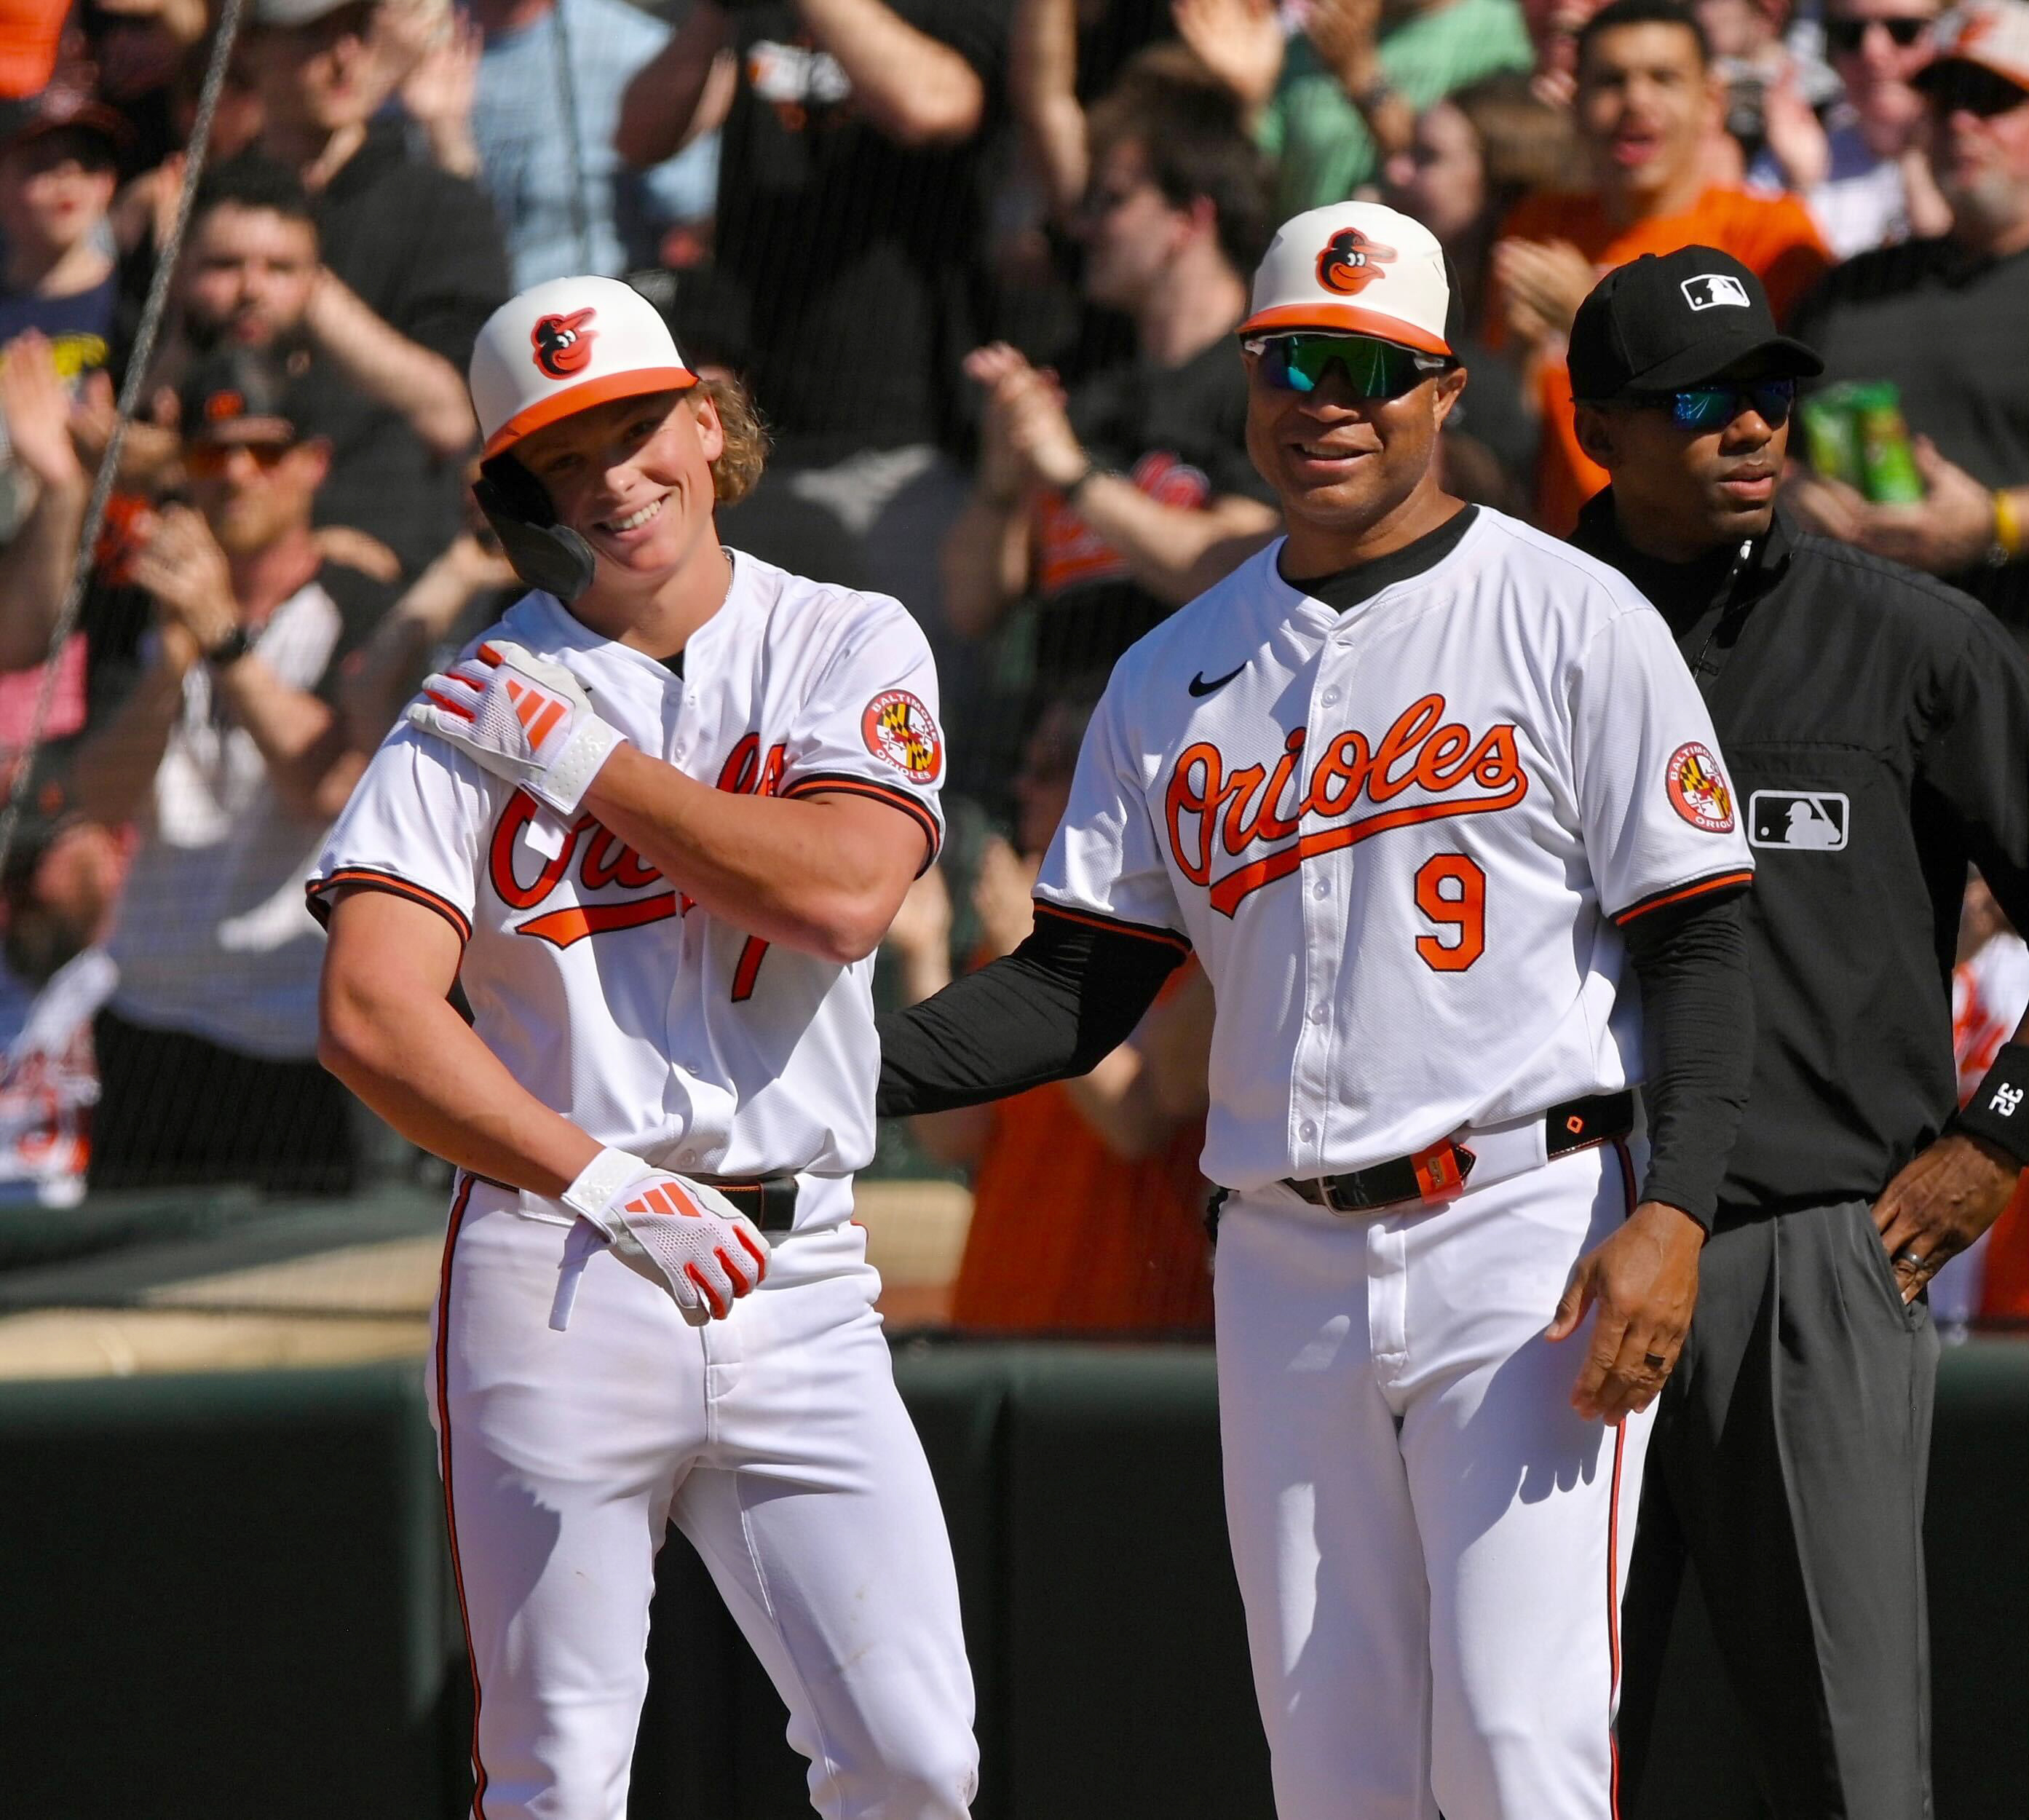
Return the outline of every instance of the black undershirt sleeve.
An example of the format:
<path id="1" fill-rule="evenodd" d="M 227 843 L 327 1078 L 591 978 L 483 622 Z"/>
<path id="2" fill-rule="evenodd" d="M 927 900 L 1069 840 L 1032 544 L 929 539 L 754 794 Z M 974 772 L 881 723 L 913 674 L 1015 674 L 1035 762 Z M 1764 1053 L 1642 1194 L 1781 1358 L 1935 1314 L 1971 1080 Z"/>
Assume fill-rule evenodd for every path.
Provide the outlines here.
<path id="1" fill-rule="evenodd" d="M 1055 914 L 1040 905 L 1033 933 L 1014 952 L 989 963 L 913 1007 L 877 1019 L 883 1060 L 875 1109 L 883 1118 L 932 1113 L 999 1099 L 1044 1083 L 1087 1073 L 1130 1035 L 1183 955 L 1180 945 Z"/>
<path id="2" fill-rule="evenodd" d="M 1678 1207 L 1709 1229 L 1716 1211 L 1718 1193 L 1747 1097 L 1754 1045 L 1754 1006 L 1738 892 L 1717 899 L 1709 895 L 1646 914 L 1626 926 L 1626 943 L 1642 995 L 1645 1079 L 1643 1091 L 1651 1155 L 1640 1198 Z"/>

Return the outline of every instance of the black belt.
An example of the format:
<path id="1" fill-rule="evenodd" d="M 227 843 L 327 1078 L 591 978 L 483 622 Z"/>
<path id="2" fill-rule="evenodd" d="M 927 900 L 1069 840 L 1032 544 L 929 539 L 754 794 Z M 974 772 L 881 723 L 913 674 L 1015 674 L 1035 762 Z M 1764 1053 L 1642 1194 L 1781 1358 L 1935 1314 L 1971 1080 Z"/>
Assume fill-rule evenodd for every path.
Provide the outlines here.
<path id="1" fill-rule="evenodd" d="M 798 1181 L 793 1175 L 777 1175 L 759 1178 L 730 1178 L 689 1174 L 687 1178 L 714 1188 L 763 1233 L 785 1233 L 792 1229 L 798 1192 Z M 469 1170 L 471 1177 L 511 1194 L 519 1192 L 510 1185 Z"/>
<path id="2" fill-rule="evenodd" d="M 728 1178 L 696 1174 L 688 1177 L 714 1188 L 763 1233 L 785 1233 L 793 1228 L 799 1184 L 793 1175 L 776 1175 L 759 1178 Z"/>
<path id="3" fill-rule="evenodd" d="M 1469 1148 L 1446 1139 L 1423 1151 L 1371 1166 L 1363 1169 L 1310 1180 L 1285 1179 L 1284 1184 L 1307 1202 L 1340 1213 L 1365 1212 L 1409 1201 L 1438 1201 L 1451 1198 L 1467 1187 L 1475 1159 Z M 1630 1089 L 1615 1093 L 1589 1096 L 1552 1107 L 1544 1114 L 1547 1159 L 1626 1136 L 1633 1129 L 1634 1094 Z"/>

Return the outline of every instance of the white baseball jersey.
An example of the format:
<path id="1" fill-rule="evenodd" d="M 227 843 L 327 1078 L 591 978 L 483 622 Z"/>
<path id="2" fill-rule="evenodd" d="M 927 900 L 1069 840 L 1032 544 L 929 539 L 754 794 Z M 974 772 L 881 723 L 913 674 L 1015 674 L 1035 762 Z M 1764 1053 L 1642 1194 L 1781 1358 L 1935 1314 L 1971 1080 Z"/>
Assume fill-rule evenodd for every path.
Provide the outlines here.
<path id="1" fill-rule="evenodd" d="M 366 884 L 414 897 L 446 916 L 466 942 L 460 975 L 478 1033 L 522 1086 L 599 1140 L 676 1171 L 738 1177 L 787 1172 L 844 1177 L 871 1159 L 878 1047 L 873 1025 L 870 958 L 844 966 L 766 943 L 704 910 L 587 813 L 566 822 L 438 739 L 403 725 L 382 744 L 328 840 L 310 887 L 314 907 L 338 885 Z M 547 593 L 528 594 L 482 637 L 512 640 L 569 669 L 588 690 L 597 712 L 637 747 L 702 781 L 747 795 L 859 794 L 892 804 L 918 824 L 933 851 L 942 836 L 937 794 L 944 763 L 933 665 L 925 637 L 898 601 L 809 581 L 740 554 L 725 602 L 688 641 L 681 670 L 590 631 Z M 525 1214 L 568 1224 L 558 1204 L 523 1195 Z"/>
<path id="2" fill-rule="evenodd" d="M 1038 903 L 1195 947 L 1217 997 L 1204 1173 L 1233 1189 L 1345 1171 L 1412 1153 L 1472 1125 L 1492 1125 L 1639 1080 L 1638 1007 L 1620 988 L 1623 945 L 1615 925 L 1682 896 L 1745 882 L 1753 873 L 1706 710 L 1660 617 L 1617 572 L 1515 521 L 1484 508 L 1448 555 L 1341 613 L 1280 579 L 1278 541 L 1141 640 L 1118 664 L 1084 743 L 1068 812 L 1040 872 Z"/>

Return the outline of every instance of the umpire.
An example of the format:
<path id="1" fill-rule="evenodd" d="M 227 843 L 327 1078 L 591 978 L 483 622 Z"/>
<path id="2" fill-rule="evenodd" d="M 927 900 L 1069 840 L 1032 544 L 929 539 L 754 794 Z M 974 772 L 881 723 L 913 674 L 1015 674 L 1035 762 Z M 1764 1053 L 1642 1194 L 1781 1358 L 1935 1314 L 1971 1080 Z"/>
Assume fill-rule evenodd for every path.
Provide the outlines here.
<path id="1" fill-rule="evenodd" d="M 1612 479 L 1583 513 L 1573 542 L 1624 572 L 1664 613 L 1710 707 L 1759 866 L 1745 916 L 1758 1016 L 1751 1092 L 1701 1268 L 1697 1310 L 1656 1423 L 1627 1597 L 1621 1744 L 1627 1812 L 1638 1815 L 1664 1650 L 1686 1555 L 1696 1562 L 1723 1659 L 1749 1725 L 1757 1774 L 1778 1820 L 1907 1820 L 1929 1814 L 1927 1637 L 1921 1527 L 1938 1344 L 1923 1290 L 1932 1274 L 1997 1216 L 2029 1152 L 2027 1020 L 1962 1114 L 1956 1113 L 1949 980 L 1968 862 L 1977 863 L 2016 925 L 2029 929 L 2029 669 L 1986 610 L 1936 580 L 1794 528 L 1775 501 L 1797 380 L 1823 370 L 1808 348 L 1780 335 L 1755 276 L 1727 254 L 1695 246 L 1609 272 L 1578 311 L 1568 353 L 1580 443 Z"/>

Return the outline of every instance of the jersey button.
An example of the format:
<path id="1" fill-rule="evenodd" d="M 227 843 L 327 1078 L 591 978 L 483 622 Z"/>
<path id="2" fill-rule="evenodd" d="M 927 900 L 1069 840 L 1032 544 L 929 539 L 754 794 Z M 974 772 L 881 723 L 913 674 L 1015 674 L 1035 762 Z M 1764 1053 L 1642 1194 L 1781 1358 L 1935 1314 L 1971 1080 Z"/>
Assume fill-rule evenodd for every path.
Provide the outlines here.
<path id="1" fill-rule="evenodd" d="M 1321 699 L 1323 706 L 1329 707 L 1336 706 L 1341 699 L 1342 691 L 1337 686 L 1334 685 L 1325 689 Z"/>
<path id="2" fill-rule="evenodd" d="M 1322 1024 L 1327 1021 L 1329 1014 L 1327 1006 L 1321 1003 L 1313 1006 L 1309 1012 L 1310 1021 L 1316 1024 Z"/>
<path id="3" fill-rule="evenodd" d="M 1298 1128 L 1298 1135 L 1300 1140 L 1307 1143 L 1314 1140 L 1316 1136 L 1316 1126 L 1313 1121 L 1307 1120 L 1301 1123 Z"/>
<path id="4" fill-rule="evenodd" d="M 1322 899 L 1329 895 L 1330 883 L 1328 880 L 1321 877 L 1313 881 L 1312 893 L 1315 899 Z"/>

